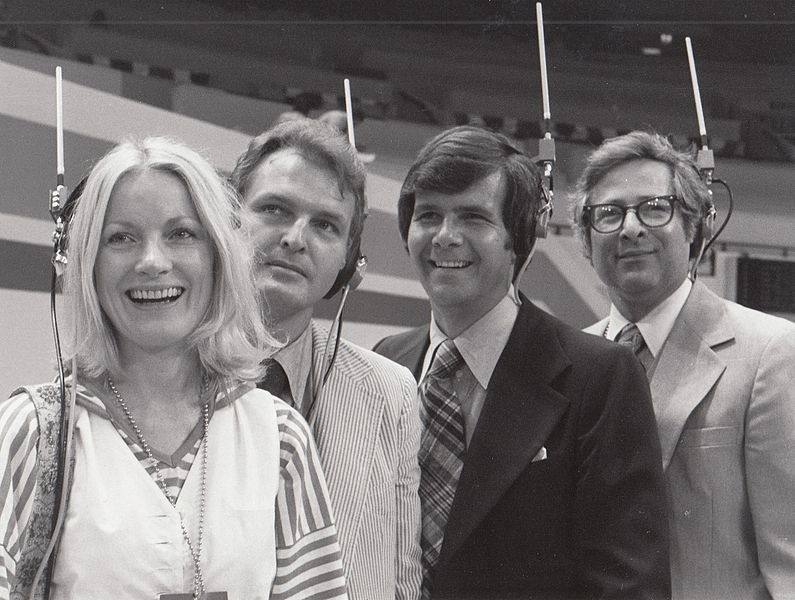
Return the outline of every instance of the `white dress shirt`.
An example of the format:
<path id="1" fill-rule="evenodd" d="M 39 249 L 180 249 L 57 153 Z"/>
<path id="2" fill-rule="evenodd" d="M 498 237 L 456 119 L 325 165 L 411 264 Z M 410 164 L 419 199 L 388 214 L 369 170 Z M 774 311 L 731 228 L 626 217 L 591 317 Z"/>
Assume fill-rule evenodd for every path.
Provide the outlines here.
<path id="1" fill-rule="evenodd" d="M 676 319 L 685 303 L 692 287 L 691 279 L 685 278 L 684 282 L 670 295 L 645 316 L 636 323 L 651 354 L 656 360 L 675 323 Z M 607 339 L 614 340 L 618 334 L 630 321 L 620 313 L 616 306 L 611 304 L 608 324 L 604 334 Z"/>
<path id="2" fill-rule="evenodd" d="M 513 286 L 511 286 L 506 296 L 482 317 L 453 340 L 465 363 L 455 372 L 453 385 L 464 414 L 466 444 L 469 445 L 485 400 L 488 384 L 498 361 L 507 343 L 518 315 L 519 307 L 514 301 Z M 448 338 L 432 316 L 430 330 L 430 344 L 424 359 L 420 382 L 424 379 L 436 350 L 440 344 Z"/>

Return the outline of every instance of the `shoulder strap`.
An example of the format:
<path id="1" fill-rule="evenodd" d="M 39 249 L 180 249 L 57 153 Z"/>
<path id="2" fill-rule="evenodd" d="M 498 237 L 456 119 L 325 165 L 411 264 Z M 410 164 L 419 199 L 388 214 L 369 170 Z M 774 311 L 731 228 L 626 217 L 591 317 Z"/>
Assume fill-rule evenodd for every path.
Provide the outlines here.
<path id="1" fill-rule="evenodd" d="M 58 446 L 61 415 L 61 405 L 58 388 L 55 384 L 50 383 L 38 386 L 29 386 L 20 388 L 28 393 L 34 404 L 37 416 L 39 435 L 37 446 L 37 459 L 33 509 L 27 528 L 20 559 L 16 569 L 16 583 L 11 592 L 11 600 L 25 600 L 29 599 L 32 584 L 54 531 L 56 506 L 55 505 L 58 476 Z M 50 574 L 47 569 L 39 582 L 34 598 L 44 600 Z M 71 457 L 69 468 L 73 467 L 74 457 Z"/>

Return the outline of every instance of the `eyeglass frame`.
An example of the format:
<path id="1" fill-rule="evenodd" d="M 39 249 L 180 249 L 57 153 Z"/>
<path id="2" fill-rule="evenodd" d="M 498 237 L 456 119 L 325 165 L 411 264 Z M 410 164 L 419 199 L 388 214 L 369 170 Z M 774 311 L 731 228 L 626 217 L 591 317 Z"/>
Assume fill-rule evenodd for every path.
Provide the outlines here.
<path id="1" fill-rule="evenodd" d="M 613 233 L 620 230 L 624 225 L 627 213 L 632 211 L 638 220 L 643 226 L 651 229 L 663 227 L 669 224 L 673 218 L 675 211 L 675 202 L 683 202 L 682 198 L 674 194 L 669 194 L 651 197 L 633 205 L 626 206 L 619 204 L 610 202 L 591 205 L 584 205 L 582 214 L 585 224 L 598 233 L 606 234 Z M 670 203 L 671 208 L 669 217 L 664 223 L 652 225 L 646 223 L 640 215 L 637 209 L 648 202 L 664 200 Z M 620 210 L 622 214 L 621 220 L 615 228 L 607 231 L 602 231 L 597 229 L 591 216 L 591 209 L 602 207 L 609 206 L 614 207 Z"/>

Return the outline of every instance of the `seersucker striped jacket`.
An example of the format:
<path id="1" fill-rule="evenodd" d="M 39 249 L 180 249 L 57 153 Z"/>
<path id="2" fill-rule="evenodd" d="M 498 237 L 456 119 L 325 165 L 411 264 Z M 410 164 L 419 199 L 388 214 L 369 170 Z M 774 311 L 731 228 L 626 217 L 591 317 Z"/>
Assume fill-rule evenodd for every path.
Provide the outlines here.
<path id="1" fill-rule="evenodd" d="M 415 379 L 407 369 L 371 351 L 341 339 L 334 365 L 321 396 L 313 407 L 309 420 L 319 452 L 336 518 L 344 568 L 351 600 L 414 600 L 419 598 L 421 578 L 420 547 L 421 514 L 418 493 L 420 473 L 417 457 L 421 431 Z M 328 332 L 322 327 L 312 322 L 313 371 L 319 373 Z"/>

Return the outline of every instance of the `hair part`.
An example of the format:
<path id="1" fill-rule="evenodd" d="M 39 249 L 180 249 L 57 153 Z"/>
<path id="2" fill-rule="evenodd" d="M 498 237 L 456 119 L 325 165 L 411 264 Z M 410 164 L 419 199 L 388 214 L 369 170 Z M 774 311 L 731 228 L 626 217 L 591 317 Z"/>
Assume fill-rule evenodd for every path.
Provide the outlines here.
<path id="1" fill-rule="evenodd" d="M 582 253 L 586 258 L 591 259 L 591 231 L 584 214 L 584 207 L 589 205 L 592 191 L 609 171 L 634 160 L 654 160 L 666 165 L 670 171 L 674 195 L 681 199 L 680 205 L 683 224 L 688 240 L 697 237 L 700 223 L 714 204 L 708 188 L 702 179 L 696 165 L 692 149 L 688 152 L 678 151 L 666 137 L 654 132 L 634 131 L 624 135 L 608 139 L 590 155 L 575 188 L 570 205 L 570 215 L 575 235 L 580 240 Z"/>
<path id="2" fill-rule="evenodd" d="M 335 176 L 342 198 L 352 197 L 354 204 L 354 211 L 349 231 L 346 264 L 357 259 L 366 213 L 365 181 L 366 173 L 364 166 L 355 149 L 350 144 L 346 136 L 336 129 L 324 123 L 311 119 L 299 119 L 279 123 L 252 139 L 247 149 L 239 158 L 230 178 L 230 183 L 242 197 L 246 195 L 249 182 L 255 170 L 267 157 L 280 150 L 291 149 L 297 152 L 306 160 L 326 169 Z"/>
<path id="3" fill-rule="evenodd" d="M 511 241 L 511 248 L 517 257 L 514 276 L 529 254 L 535 240 L 535 230 L 538 212 L 542 206 L 543 196 L 540 170 L 529 156 L 504 135 L 472 126 L 459 126 L 443 132 L 432 139 L 421 149 L 415 161 L 410 168 L 401 188 L 398 204 L 398 224 L 402 239 L 406 242 L 414 211 L 417 189 L 447 194 L 460 193 L 494 172 L 501 172 L 505 184 L 505 195 L 502 206 L 502 219 Z"/>
<path id="4" fill-rule="evenodd" d="M 280 345 L 265 330 L 251 266 L 252 251 L 236 228 L 238 202 L 236 194 L 208 162 L 196 152 L 178 142 L 153 136 L 142 140 L 124 141 L 101 158 L 88 175 L 68 228 L 69 252 L 65 274 L 64 289 L 72 304 L 73 320 L 68 343 L 68 355 L 76 357 L 80 371 L 93 378 L 106 373 L 117 374 L 122 370 L 112 324 L 101 307 L 94 280 L 94 270 L 100 246 L 105 215 L 120 181 L 132 175 L 150 171 L 169 173 L 178 178 L 188 192 L 202 225 L 212 241 L 214 282 L 210 305 L 199 326 L 189 337 L 188 345 L 197 349 L 202 365 L 211 377 L 248 380 L 258 379 L 262 373 L 261 360 Z"/>

